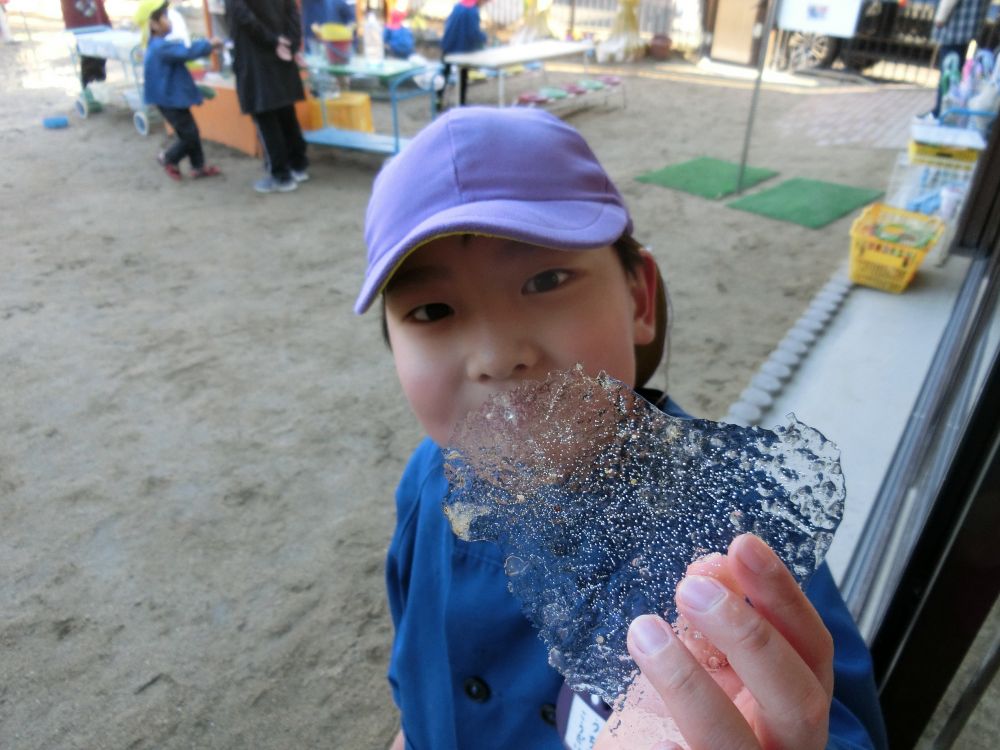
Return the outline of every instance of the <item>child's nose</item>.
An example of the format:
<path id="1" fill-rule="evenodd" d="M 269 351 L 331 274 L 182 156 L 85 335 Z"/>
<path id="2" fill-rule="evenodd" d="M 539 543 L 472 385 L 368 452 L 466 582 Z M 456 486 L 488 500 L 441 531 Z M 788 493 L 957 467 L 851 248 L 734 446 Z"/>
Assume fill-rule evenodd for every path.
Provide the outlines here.
<path id="1" fill-rule="evenodd" d="M 472 349 L 468 361 L 468 373 L 470 378 L 480 382 L 524 378 L 532 372 L 540 360 L 538 349 L 525 337 L 511 327 L 489 327 L 488 329 L 479 331 L 472 344 Z"/>

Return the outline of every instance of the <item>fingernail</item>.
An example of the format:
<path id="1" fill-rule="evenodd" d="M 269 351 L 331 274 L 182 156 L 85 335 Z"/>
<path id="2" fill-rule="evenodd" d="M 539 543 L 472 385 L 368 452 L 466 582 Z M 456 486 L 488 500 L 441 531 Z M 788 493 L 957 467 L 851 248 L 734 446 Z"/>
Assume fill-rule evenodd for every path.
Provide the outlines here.
<path id="1" fill-rule="evenodd" d="M 654 655 L 663 649 L 669 642 L 671 636 L 668 632 L 668 627 L 663 620 L 653 615 L 642 615 L 631 622 L 630 633 L 635 644 L 645 655 Z"/>
<path id="2" fill-rule="evenodd" d="M 761 574 L 767 571 L 772 567 L 774 558 L 766 544 L 756 536 L 748 535 L 750 537 L 743 545 L 741 558 L 744 564 L 754 573 Z"/>
<path id="3" fill-rule="evenodd" d="M 706 613 L 725 597 L 725 589 L 712 578 L 700 576 L 691 576 L 684 579 L 678 586 L 678 597 L 693 610 Z"/>

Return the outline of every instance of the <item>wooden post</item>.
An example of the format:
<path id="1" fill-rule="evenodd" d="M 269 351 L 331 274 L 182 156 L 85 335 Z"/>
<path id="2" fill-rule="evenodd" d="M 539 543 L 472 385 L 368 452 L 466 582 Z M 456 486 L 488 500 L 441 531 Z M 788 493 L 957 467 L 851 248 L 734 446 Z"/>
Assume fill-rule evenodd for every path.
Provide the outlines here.
<path id="1" fill-rule="evenodd" d="M 205 28 L 206 37 L 210 39 L 214 36 L 214 31 L 211 14 L 208 7 L 209 0 L 203 0 L 203 17 Z M 216 72 L 221 72 L 222 66 L 220 57 L 217 51 L 213 50 L 210 56 L 211 63 L 210 68 Z"/>

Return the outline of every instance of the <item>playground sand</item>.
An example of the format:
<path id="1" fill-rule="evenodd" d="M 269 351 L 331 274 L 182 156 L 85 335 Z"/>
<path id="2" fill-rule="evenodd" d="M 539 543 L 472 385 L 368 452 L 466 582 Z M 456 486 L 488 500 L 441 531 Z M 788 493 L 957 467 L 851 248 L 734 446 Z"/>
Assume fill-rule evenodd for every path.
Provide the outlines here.
<path id="1" fill-rule="evenodd" d="M 70 113 L 75 88 L 64 36 L 45 14 L 31 16 L 32 45 L 12 15 L 21 44 L 0 46 L 0 137 L 4 264 L 0 285 L 1 436 L 0 441 L 0 647 L 0 737 L 4 748 L 376 748 L 389 744 L 398 720 L 384 676 L 391 637 L 382 581 L 383 558 L 394 521 L 393 487 L 420 433 L 401 397 L 375 314 L 358 319 L 350 310 L 364 264 L 362 225 L 368 190 L 381 161 L 370 155 L 312 149 L 312 180 L 292 194 L 261 196 L 250 190 L 261 164 L 239 153 L 208 143 L 207 158 L 225 171 L 222 178 L 174 183 L 154 163 L 164 133 L 139 138 L 126 108 L 113 108 L 59 131 L 42 128 L 42 117 Z M 850 216 L 819 232 L 730 209 L 716 202 L 634 181 L 637 174 L 703 155 L 738 161 L 751 95 L 748 85 L 659 76 L 662 66 L 615 67 L 628 86 L 628 109 L 591 108 L 568 118 L 588 139 L 632 206 L 638 238 L 654 250 L 670 289 L 673 314 L 670 366 L 653 380 L 697 416 L 720 418 L 814 293 L 846 259 Z M 767 89 L 761 97 L 750 162 L 782 174 L 883 188 L 896 152 L 862 145 L 821 146 L 803 130 L 781 128 L 782 118 L 804 95 Z M 422 103 L 410 102 L 403 110 L 404 133 L 413 134 L 427 119 Z M 489 83 L 471 88 L 472 103 L 492 103 L 495 91 Z M 386 105 L 376 103 L 376 121 L 386 127 Z M 578 75 L 554 73 L 554 83 Z"/>

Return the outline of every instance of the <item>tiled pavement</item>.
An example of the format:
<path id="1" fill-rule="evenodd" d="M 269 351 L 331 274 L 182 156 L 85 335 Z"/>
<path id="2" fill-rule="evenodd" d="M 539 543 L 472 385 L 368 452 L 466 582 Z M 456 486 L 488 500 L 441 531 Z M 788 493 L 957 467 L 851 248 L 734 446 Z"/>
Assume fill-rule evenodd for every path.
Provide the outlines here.
<path id="1" fill-rule="evenodd" d="M 897 87 L 883 86 L 866 91 L 838 92 L 830 90 L 824 95 L 805 95 L 783 115 L 777 125 L 779 132 L 791 135 L 804 133 L 813 138 L 818 146 L 853 145 L 877 148 L 906 149 L 909 138 L 909 124 L 913 117 L 928 111 L 933 105 L 934 92 L 924 88 Z"/>
<path id="2" fill-rule="evenodd" d="M 878 83 L 855 76 L 830 74 L 823 76 L 801 76 L 764 69 L 764 87 L 786 91 L 800 90 L 802 96 L 778 119 L 777 128 L 780 134 L 807 134 L 820 146 L 852 145 L 891 149 L 906 149 L 909 139 L 909 124 L 913 117 L 929 111 L 934 103 L 934 88 L 916 83 Z M 737 86 L 751 87 L 758 71 L 748 67 L 703 60 L 696 64 L 676 62 L 654 66 L 649 76 L 691 81 L 726 80 Z"/>

